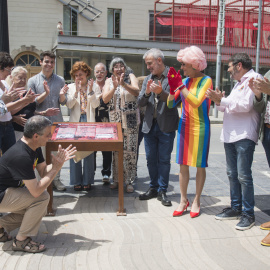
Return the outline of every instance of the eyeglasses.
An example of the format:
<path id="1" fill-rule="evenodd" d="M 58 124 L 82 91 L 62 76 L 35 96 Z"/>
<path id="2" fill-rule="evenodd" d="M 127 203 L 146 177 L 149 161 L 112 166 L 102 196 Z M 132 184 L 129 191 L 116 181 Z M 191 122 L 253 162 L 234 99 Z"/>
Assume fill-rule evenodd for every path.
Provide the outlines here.
<path id="1" fill-rule="evenodd" d="M 106 72 L 104 71 L 95 71 L 96 74 L 104 74 Z"/>
<path id="2" fill-rule="evenodd" d="M 235 63 L 229 64 L 228 67 L 230 68 L 235 66 L 239 64 L 240 63 L 242 62 L 237 62 Z"/>
<path id="3" fill-rule="evenodd" d="M 120 70 L 125 68 L 125 66 L 121 65 L 120 66 L 116 66 L 112 68 L 115 70 Z"/>
<path id="4" fill-rule="evenodd" d="M 10 73 L 12 72 L 13 68 L 3 68 Z"/>

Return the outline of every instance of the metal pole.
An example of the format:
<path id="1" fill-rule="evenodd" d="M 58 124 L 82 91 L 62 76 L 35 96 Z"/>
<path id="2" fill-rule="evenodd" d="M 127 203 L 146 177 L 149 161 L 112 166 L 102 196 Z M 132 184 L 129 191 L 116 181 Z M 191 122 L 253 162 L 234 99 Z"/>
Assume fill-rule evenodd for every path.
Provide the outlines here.
<path id="1" fill-rule="evenodd" d="M 175 20 L 174 5 L 174 0 L 173 0 L 172 7 L 172 29 L 171 38 L 171 42 L 174 42 L 174 24 Z"/>
<path id="2" fill-rule="evenodd" d="M 225 0 L 221 0 L 220 2 L 219 17 L 218 21 L 217 40 L 216 38 L 217 44 L 217 53 L 216 72 L 216 82 L 215 87 L 219 89 L 220 88 L 220 84 L 221 64 L 221 48 L 224 43 L 224 38 L 225 18 Z M 218 116 L 218 111 L 215 104 L 214 109 L 214 117 L 217 118 Z"/>
<path id="3" fill-rule="evenodd" d="M 245 32 L 245 27 L 246 21 L 245 23 L 246 17 L 245 19 L 246 9 L 246 0 L 244 0 L 243 11 L 243 22 L 242 37 L 242 47 L 244 47 L 244 41 L 245 39 L 244 40 Z"/>
<path id="4" fill-rule="evenodd" d="M 259 0 L 259 6 L 258 23 L 257 41 L 256 60 L 256 71 L 258 74 L 259 70 L 259 66 L 260 54 L 260 48 L 261 32 L 261 25 L 262 9 L 262 0 Z"/>
<path id="5" fill-rule="evenodd" d="M 157 1 L 155 1 L 154 8 L 154 23 L 153 36 L 153 40 L 156 40 L 156 11 Z"/>

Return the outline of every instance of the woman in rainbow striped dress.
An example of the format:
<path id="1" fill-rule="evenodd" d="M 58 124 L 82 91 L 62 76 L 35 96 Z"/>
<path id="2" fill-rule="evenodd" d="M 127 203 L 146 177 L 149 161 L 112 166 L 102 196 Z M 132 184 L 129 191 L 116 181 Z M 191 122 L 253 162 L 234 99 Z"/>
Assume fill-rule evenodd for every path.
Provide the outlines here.
<path id="1" fill-rule="evenodd" d="M 205 181 L 208 156 L 210 140 L 210 129 L 209 110 L 211 102 L 205 95 L 206 90 L 213 87 L 211 78 L 201 72 L 207 67 L 205 56 L 201 49 L 195 46 L 190 46 L 178 52 L 177 59 L 181 64 L 181 68 L 186 78 L 182 81 L 180 71 L 176 72 L 174 68 L 170 68 L 168 75 L 168 79 L 170 87 L 170 94 L 168 98 L 168 107 L 171 108 L 181 103 L 182 114 L 179 123 L 177 141 L 177 148 L 176 161 L 180 166 L 180 172 L 179 177 L 181 197 L 180 204 L 173 214 L 174 217 L 181 216 L 188 207 L 189 203 L 187 196 L 187 189 L 189 181 L 189 166 L 197 167 L 196 182 L 196 195 L 191 207 L 190 214 L 192 218 L 199 216 L 200 212 L 200 198 Z"/>

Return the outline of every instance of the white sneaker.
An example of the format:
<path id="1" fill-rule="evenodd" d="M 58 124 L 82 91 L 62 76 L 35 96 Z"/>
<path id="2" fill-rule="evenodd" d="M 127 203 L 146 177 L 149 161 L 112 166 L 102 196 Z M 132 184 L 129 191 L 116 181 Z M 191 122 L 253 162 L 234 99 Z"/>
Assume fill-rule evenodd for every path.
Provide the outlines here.
<path id="1" fill-rule="evenodd" d="M 103 178 L 103 180 L 102 180 L 104 184 L 109 184 L 110 182 L 110 177 L 106 175 L 104 175 Z"/>
<path id="2" fill-rule="evenodd" d="M 53 182 L 53 187 L 59 191 L 65 191 L 66 189 L 65 185 L 59 180 L 61 179 L 54 179 Z"/>

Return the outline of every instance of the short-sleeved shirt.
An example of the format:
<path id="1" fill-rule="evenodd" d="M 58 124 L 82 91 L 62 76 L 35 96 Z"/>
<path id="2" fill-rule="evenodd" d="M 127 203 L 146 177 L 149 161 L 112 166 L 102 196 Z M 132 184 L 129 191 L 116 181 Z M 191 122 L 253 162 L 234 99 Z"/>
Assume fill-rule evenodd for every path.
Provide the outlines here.
<path id="1" fill-rule="evenodd" d="M 0 204 L 4 196 L 6 188 L 13 187 L 17 188 L 23 186 L 23 180 L 31 180 L 36 178 L 34 171 L 37 164 L 44 162 L 44 158 L 42 154 L 41 148 L 36 149 L 36 151 L 32 150 L 28 145 L 21 140 L 19 140 L 16 144 L 11 147 L 0 159 Z"/>
<path id="2" fill-rule="evenodd" d="M 61 77 L 53 73 L 51 77 L 48 80 L 42 72 L 39 73 L 28 80 L 28 89 L 31 88 L 31 90 L 35 92 L 37 94 L 41 94 L 45 91 L 44 89 L 43 82 L 46 80 L 50 89 L 50 93 L 42 103 L 38 104 L 37 105 L 37 111 L 44 111 L 52 107 L 61 109 L 60 108 L 59 94 L 65 83 L 63 77 Z M 62 122 L 63 120 L 62 114 L 60 110 L 60 113 L 54 116 L 46 116 L 53 122 Z M 65 105 L 66 101 L 60 104 Z"/>

